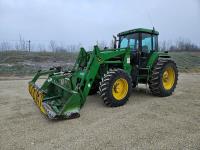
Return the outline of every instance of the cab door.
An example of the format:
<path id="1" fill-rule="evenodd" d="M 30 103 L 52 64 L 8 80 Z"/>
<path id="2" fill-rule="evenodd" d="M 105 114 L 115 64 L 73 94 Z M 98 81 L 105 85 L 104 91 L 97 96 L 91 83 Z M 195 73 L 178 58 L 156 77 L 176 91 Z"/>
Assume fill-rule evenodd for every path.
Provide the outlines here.
<path id="1" fill-rule="evenodd" d="M 147 64 L 148 59 L 150 55 L 154 50 L 155 52 L 156 44 L 156 40 L 154 40 L 154 36 L 152 34 L 146 33 L 141 33 L 140 36 L 140 42 L 141 40 L 140 47 L 140 67 L 141 67 L 145 68 Z"/>

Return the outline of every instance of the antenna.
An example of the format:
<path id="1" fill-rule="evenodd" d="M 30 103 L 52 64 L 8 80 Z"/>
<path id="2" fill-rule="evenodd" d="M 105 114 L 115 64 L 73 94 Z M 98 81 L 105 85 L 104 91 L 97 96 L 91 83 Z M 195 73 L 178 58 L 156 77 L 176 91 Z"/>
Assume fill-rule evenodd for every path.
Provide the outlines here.
<path id="1" fill-rule="evenodd" d="M 147 12 L 148 15 L 147 15 L 150 23 L 154 29 L 154 26 L 150 12 Z"/>

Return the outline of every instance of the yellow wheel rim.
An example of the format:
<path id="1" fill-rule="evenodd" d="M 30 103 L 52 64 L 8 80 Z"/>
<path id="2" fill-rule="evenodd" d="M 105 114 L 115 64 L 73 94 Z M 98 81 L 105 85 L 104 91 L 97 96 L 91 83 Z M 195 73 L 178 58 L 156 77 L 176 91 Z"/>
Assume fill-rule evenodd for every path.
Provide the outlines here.
<path id="1" fill-rule="evenodd" d="M 126 97 L 126 96 L 128 92 L 128 83 L 125 79 L 121 78 L 117 80 L 116 80 L 112 88 L 112 94 L 115 99 L 120 101 L 121 100 L 125 97 Z"/>
<path id="2" fill-rule="evenodd" d="M 164 90 L 169 90 L 173 87 L 175 80 L 175 73 L 173 68 L 172 67 L 168 67 L 168 69 L 167 67 L 163 74 L 162 79 L 163 87 L 166 89 Z"/>

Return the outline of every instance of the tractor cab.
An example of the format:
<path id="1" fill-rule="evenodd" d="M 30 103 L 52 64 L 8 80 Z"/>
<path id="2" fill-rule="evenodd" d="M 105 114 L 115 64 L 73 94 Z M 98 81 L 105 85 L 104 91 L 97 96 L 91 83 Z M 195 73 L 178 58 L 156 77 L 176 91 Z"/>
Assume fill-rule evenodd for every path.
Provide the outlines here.
<path id="1" fill-rule="evenodd" d="M 131 30 L 123 32 L 122 32 L 118 34 L 119 39 L 118 42 L 118 48 L 128 48 L 128 46 L 131 50 L 131 58 L 133 64 L 141 66 L 146 66 L 146 61 L 147 63 L 148 58 L 153 52 L 158 51 L 158 38 L 159 32 L 158 32 L 154 30 L 140 28 L 138 29 Z"/>
<path id="2" fill-rule="evenodd" d="M 148 82 L 148 78 L 150 73 L 149 71 L 150 69 L 148 65 L 147 65 L 150 58 L 153 53 L 158 51 L 158 38 L 159 32 L 155 31 L 155 30 L 139 28 L 140 29 L 129 30 L 118 34 L 119 39 L 118 42 L 118 48 L 130 48 L 131 52 L 130 58 L 132 67 L 132 74 L 131 72 L 132 80 L 136 82 L 132 84 L 136 86 L 138 82 L 147 84 L 146 83 Z M 116 39 L 115 41 L 115 46 L 116 44 Z"/>

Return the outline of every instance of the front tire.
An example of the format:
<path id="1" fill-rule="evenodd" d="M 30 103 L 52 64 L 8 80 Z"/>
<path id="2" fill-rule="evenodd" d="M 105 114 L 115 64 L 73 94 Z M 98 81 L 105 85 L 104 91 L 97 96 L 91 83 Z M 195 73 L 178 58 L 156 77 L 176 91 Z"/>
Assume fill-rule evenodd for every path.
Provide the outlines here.
<path id="1" fill-rule="evenodd" d="M 120 69 L 114 69 L 116 70 L 111 70 L 107 72 L 102 79 L 102 81 L 100 84 L 99 89 L 99 93 L 101 97 L 102 97 L 105 104 L 106 105 L 111 107 L 115 107 L 124 105 L 128 100 L 131 90 L 132 86 L 131 83 L 131 79 L 130 77 L 124 70 Z"/>
<path id="2" fill-rule="evenodd" d="M 155 65 L 152 72 L 151 78 L 149 83 L 149 87 L 152 94 L 156 96 L 164 97 L 172 95 L 176 87 L 178 78 L 178 71 L 175 62 L 171 60 L 167 59 L 159 59 Z"/>

